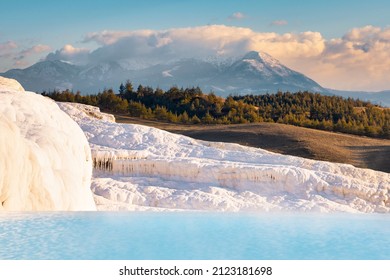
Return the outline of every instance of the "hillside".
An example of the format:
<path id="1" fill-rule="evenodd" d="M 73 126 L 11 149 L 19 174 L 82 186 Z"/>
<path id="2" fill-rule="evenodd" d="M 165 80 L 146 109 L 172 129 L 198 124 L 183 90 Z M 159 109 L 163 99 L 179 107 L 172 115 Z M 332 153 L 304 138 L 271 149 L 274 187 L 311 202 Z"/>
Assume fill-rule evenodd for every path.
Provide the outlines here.
<path id="1" fill-rule="evenodd" d="M 56 91 L 43 94 L 57 101 L 76 102 L 96 106 L 103 110 L 113 113 L 120 113 L 135 117 L 167 121 L 175 123 L 196 124 L 200 123 L 207 124 L 231 124 L 268 122 L 290 124 L 303 127 L 314 128 L 329 131 L 349 133 L 357 135 L 390 139 L 390 109 L 381 107 L 359 100 L 311 93 L 306 91 L 293 93 L 287 92 L 280 92 L 276 94 L 233 96 L 225 98 L 217 97 L 214 93 L 204 94 L 200 88 L 182 88 L 172 87 L 167 91 L 157 88 L 146 87 L 139 85 L 135 91 L 132 84 L 129 80 L 125 85 L 121 84 L 117 96 L 112 89 L 93 95 L 83 96 L 79 93 L 74 93 L 68 90 L 61 92 Z"/>
<path id="2" fill-rule="evenodd" d="M 123 123 L 130 123 L 146 125 L 189 136 L 200 140 L 231 142 L 264 149 L 283 154 L 303 157 L 311 159 L 351 164 L 357 167 L 373 169 L 390 173 L 390 140 L 384 139 L 376 139 L 339 133 L 335 133 L 305 128 L 282 124 L 272 123 L 241 124 L 231 125 L 186 125 L 140 119 L 120 115 L 116 115 L 116 121 Z"/>

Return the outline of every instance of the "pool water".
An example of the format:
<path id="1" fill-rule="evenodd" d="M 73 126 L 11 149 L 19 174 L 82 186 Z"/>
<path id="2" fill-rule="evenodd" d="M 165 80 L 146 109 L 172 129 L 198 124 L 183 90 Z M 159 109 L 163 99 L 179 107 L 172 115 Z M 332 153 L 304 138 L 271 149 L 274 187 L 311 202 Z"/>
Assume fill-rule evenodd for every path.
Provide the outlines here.
<path id="1" fill-rule="evenodd" d="M 142 260 L 146 259 L 225 260 L 238 259 L 302 260 L 311 259 L 317 260 L 330 259 L 390 259 L 390 215 L 326 214 L 258 214 L 196 213 L 192 212 L 174 213 L 119 212 L 48 212 L 44 213 L 0 213 L 0 259 L 58 259 L 62 260 L 73 259 L 80 260 L 119 259 Z"/>

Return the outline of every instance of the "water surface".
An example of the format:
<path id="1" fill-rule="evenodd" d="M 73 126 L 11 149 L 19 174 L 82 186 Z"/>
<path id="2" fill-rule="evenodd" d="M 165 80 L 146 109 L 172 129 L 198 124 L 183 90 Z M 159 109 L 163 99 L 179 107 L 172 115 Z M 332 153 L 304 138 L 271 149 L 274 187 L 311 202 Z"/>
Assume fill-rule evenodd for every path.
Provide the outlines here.
<path id="1" fill-rule="evenodd" d="M 96 259 L 199 259 L 203 260 L 218 259 L 269 259 L 276 260 L 309 259 L 390 259 L 390 215 L 320 214 L 254 214 L 196 213 L 97 212 L 50 212 L 45 213 L 4 213 L 0 215 L 0 259 Z"/>

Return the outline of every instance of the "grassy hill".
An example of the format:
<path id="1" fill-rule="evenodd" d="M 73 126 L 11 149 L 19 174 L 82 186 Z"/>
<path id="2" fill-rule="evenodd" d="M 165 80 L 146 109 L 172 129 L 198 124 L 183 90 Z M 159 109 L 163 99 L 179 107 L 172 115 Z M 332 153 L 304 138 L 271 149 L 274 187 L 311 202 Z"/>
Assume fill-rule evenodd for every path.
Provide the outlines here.
<path id="1" fill-rule="evenodd" d="M 112 90 L 106 90 L 95 95 L 84 96 L 67 91 L 61 92 L 42 93 L 56 100 L 82 103 L 99 107 L 100 109 L 133 117 L 140 117 L 144 119 L 166 121 L 185 124 L 238 124 L 270 122 L 287 124 L 309 128 L 314 128 L 326 131 L 342 132 L 357 135 L 390 139 L 390 109 L 377 106 L 360 100 L 348 99 L 336 96 L 327 96 L 316 93 L 304 92 L 291 93 L 287 92 L 274 94 L 231 96 L 224 98 L 219 97 L 212 93 L 206 94 L 202 92 L 200 88 L 181 88 L 173 87 L 167 91 L 140 86 L 134 91 L 130 82 L 125 85 L 121 85 L 119 94 L 115 94 Z"/>

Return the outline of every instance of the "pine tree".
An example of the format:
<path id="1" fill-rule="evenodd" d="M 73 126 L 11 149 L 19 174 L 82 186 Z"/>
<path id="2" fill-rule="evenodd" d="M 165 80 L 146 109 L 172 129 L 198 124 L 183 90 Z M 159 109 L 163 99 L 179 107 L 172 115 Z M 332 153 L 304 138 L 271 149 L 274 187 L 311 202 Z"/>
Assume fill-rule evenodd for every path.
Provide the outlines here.
<path id="1" fill-rule="evenodd" d="M 123 84 L 124 83 L 121 83 L 119 89 L 119 95 L 122 99 L 124 96 L 124 95 L 126 88 Z"/>
<path id="2" fill-rule="evenodd" d="M 191 119 L 191 121 L 193 124 L 197 124 L 201 123 L 201 120 L 196 116 L 198 115 L 194 115 Z"/>
<path id="3" fill-rule="evenodd" d="M 133 86 L 130 80 L 127 80 L 126 82 L 125 89 L 127 93 L 132 93 L 133 91 Z"/>

